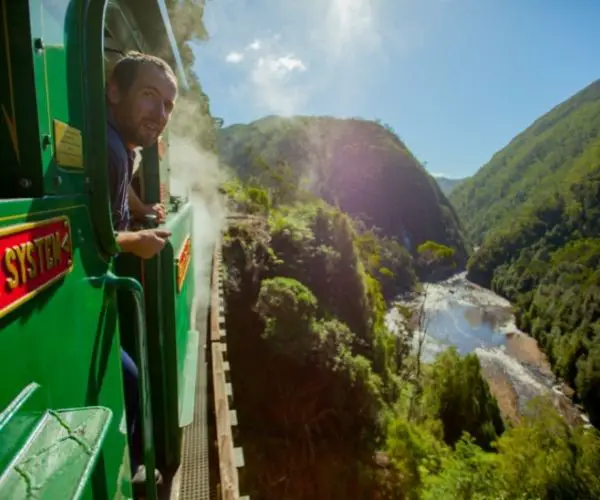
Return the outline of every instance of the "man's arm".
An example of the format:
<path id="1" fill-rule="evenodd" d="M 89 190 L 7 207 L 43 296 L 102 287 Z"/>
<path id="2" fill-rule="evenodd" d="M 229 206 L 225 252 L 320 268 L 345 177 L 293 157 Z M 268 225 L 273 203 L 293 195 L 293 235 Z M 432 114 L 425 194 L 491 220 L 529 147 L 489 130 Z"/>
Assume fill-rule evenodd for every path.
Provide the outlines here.
<path id="1" fill-rule="evenodd" d="M 128 190 L 128 201 L 130 210 L 135 217 L 139 218 L 143 218 L 143 216 L 150 214 L 154 214 L 158 217 L 158 221 L 162 222 L 165 217 L 164 207 L 160 204 L 148 205 L 144 204 L 138 196 L 130 183 Z"/>
<path id="2" fill-rule="evenodd" d="M 128 187 L 128 201 L 130 210 L 134 216 L 142 216 L 146 214 L 146 209 L 145 205 L 137 195 L 131 184 Z"/>
<path id="3" fill-rule="evenodd" d="M 128 231 L 116 232 L 116 240 L 122 251 L 126 253 L 131 253 L 145 259 L 151 258 L 159 252 L 164 246 L 171 233 L 168 231 L 156 229 L 151 229 L 132 232 Z"/>
<path id="4" fill-rule="evenodd" d="M 138 246 L 139 242 L 139 232 L 122 231 L 116 233 L 115 238 L 119 246 L 123 252 L 128 253 L 135 253 L 133 250 Z"/>

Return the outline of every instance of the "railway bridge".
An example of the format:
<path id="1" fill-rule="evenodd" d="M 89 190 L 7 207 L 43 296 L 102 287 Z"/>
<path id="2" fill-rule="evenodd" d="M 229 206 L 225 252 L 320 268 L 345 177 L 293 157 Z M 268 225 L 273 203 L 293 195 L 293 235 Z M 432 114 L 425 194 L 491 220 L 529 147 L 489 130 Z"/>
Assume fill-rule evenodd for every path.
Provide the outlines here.
<path id="1" fill-rule="evenodd" d="M 227 329 L 225 320 L 224 271 L 220 238 L 215 244 L 212 259 L 212 267 L 210 277 L 210 298 L 207 310 L 198 311 L 197 322 L 206 322 L 206 328 L 201 329 L 200 352 L 197 370 L 197 394 L 195 399 L 194 420 L 184 431 L 183 440 L 183 462 L 177 479 L 180 486 L 171 489 L 170 500 L 247 500 L 251 497 L 242 495 L 240 491 L 239 472 L 244 466 L 244 454 L 239 442 L 238 421 L 227 353 Z M 258 216 L 235 213 L 227 216 L 227 222 L 246 219 L 263 218 Z"/>

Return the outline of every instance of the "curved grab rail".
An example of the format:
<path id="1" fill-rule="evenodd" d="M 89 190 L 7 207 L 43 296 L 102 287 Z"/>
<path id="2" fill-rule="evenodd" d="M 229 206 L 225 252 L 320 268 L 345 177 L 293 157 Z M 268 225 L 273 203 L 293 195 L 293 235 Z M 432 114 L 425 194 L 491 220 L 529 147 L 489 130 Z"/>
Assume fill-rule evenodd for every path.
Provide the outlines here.
<path id="1" fill-rule="evenodd" d="M 104 283 L 111 288 L 129 291 L 133 297 L 135 305 L 135 343 L 138 362 L 138 368 L 140 375 L 140 400 L 142 420 L 142 427 L 144 458 L 144 464 L 146 468 L 146 500 L 155 500 L 157 496 L 153 471 L 155 470 L 153 428 L 148 359 L 147 354 L 146 327 L 144 309 L 144 292 L 141 284 L 135 279 L 128 277 L 119 277 L 108 271 L 103 278 Z"/>
<path id="2" fill-rule="evenodd" d="M 84 142 L 85 172 L 89 179 L 90 197 L 90 205 L 95 237 L 100 248 L 108 256 L 116 254 L 121 250 L 115 239 L 111 215 L 107 163 L 106 115 L 103 48 L 104 42 L 104 21 L 108 0 L 80 0 L 71 4 L 73 13 L 78 16 L 74 25 L 75 31 L 70 38 L 79 56 L 79 66 L 69 64 L 69 68 L 82 68 L 81 74 L 73 76 L 73 81 L 78 81 L 81 89 L 85 116 L 84 125 Z"/>

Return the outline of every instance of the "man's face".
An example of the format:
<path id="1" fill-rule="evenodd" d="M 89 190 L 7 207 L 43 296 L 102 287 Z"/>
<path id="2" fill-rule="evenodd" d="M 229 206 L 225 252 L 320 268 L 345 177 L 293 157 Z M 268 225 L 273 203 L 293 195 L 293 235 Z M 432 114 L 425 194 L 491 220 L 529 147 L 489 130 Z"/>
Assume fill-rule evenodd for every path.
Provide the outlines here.
<path id="1" fill-rule="evenodd" d="M 161 69 L 151 64 L 145 64 L 140 67 L 134 82 L 126 95 L 122 95 L 114 83 L 110 85 L 109 96 L 114 115 L 124 139 L 130 147 L 142 146 L 147 147 L 153 145 L 164 130 L 172 112 L 177 95 L 177 88 L 175 83 L 168 74 Z"/>

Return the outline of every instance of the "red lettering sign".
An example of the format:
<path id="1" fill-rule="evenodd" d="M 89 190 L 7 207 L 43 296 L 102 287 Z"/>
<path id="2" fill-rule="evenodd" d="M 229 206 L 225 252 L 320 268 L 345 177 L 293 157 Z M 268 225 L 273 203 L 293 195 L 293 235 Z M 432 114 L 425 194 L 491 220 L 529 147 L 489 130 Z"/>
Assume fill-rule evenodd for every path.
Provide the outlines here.
<path id="1" fill-rule="evenodd" d="M 191 240 L 189 236 L 188 236 L 185 241 L 181 250 L 176 260 L 176 267 L 177 275 L 176 279 L 177 283 L 177 292 L 179 293 L 182 289 L 184 280 L 188 270 L 191 259 Z"/>
<path id="2" fill-rule="evenodd" d="M 0 229 L 0 279 L 2 283 L 0 290 L 0 317 L 4 316 L 71 271 L 73 265 L 70 228 L 68 217 L 62 216 L 39 222 L 27 223 Z"/>

